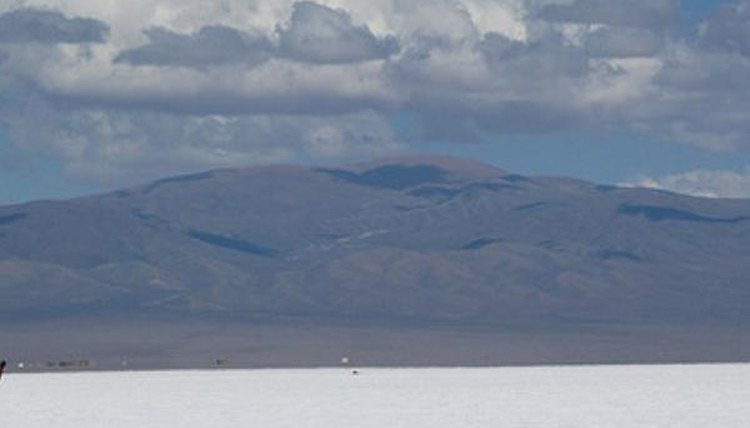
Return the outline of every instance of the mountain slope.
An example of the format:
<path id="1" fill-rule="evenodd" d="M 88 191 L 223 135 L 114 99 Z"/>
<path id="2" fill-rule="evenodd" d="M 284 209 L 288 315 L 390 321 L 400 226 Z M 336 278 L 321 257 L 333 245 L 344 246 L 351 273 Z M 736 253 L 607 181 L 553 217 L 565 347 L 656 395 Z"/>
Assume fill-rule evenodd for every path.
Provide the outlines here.
<path id="1" fill-rule="evenodd" d="M 39 202 L 0 208 L 0 315 L 14 321 L 78 317 L 115 318 L 125 316 L 274 320 L 288 317 L 388 324 L 430 322 L 490 325 L 522 320 L 545 324 L 588 322 L 623 324 L 733 322 L 750 322 L 750 201 L 701 199 L 651 190 L 607 187 L 568 179 L 518 176 L 484 165 L 447 158 L 405 158 L 334 168 L 275 166 L 217 171 L 171 178 L 114 193 L 59 202 Z"/>

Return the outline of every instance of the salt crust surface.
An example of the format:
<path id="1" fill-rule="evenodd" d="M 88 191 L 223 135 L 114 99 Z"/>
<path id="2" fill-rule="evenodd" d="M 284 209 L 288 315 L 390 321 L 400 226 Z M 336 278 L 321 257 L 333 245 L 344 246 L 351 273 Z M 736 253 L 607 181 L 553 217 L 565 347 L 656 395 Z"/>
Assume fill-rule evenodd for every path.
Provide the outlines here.
<path id="1" fill-rule="evenodd" d="M 76 373 L 56 374 L 8 374 L 0 384 L 0 426 L 14 428 L 42 428 L 259 427 L 308 427 L 312 428 L 349 427 L 373 428 L 424 427 L 545 427 L 596 428 L 617 427 L 746 428 L 750 420 L 750 364 L 717 365 L 537 367 L 521 368 L 390 369 L 360 368 L 357 376 L 349 369 L 314 369 Z"/>

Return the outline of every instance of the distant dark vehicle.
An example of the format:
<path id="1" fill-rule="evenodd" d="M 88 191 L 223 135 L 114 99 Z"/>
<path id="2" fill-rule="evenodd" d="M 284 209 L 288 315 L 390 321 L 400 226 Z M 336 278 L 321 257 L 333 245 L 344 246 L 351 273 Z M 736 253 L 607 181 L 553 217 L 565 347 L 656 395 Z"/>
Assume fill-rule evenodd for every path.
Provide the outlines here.
<path id="1" fill-rule="evenodd" d="M 6 367 L 7 363 L 5 360 L 1 360 L 3 361 L 0 361 L 0 378 L 1 380 L 3 375 Z"/>

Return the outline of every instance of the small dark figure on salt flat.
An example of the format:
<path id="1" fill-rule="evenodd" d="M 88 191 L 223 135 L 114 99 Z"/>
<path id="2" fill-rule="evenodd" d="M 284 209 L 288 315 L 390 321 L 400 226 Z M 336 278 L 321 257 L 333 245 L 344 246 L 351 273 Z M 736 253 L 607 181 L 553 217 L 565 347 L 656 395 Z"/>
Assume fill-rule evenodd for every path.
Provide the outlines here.
<path id="1" fill-rule="evenodd" d="M 0 378 L 1 380 L 7 363 L 5 360 L 1 360 L 3 361 L 0 361 Z"/>

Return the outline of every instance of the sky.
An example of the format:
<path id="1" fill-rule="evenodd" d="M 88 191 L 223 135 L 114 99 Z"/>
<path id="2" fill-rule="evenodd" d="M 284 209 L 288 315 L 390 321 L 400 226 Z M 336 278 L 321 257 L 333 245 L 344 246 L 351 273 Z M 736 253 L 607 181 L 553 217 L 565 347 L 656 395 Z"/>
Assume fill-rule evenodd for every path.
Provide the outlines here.
<path id="1" fill-rule="evenodd" d="M 125 187 L 172 175 L 211 169 L 273 163 L 334 164 L 408 153 L 445 154 L 488 162 L 515 173 L 569 176 L 602 183 L 647 186 L 707 197 L 750 197 L 750 0 L 321 0 L 317 2 L 275 0 L 0 0 L 0 204 L 70 197 Z"/>

